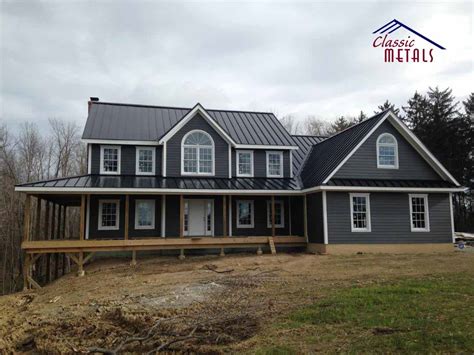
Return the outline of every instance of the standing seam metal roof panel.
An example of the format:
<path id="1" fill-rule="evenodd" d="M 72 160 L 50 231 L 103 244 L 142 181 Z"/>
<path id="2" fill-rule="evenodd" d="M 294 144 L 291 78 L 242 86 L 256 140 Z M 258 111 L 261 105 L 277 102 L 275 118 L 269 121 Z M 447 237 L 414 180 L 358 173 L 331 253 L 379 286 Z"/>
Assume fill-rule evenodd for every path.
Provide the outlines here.
<path id="1" fill-rule="evenodd" d="M 191 109 L 187 108 L 179 108 L 98 102 L 91 102 L 89 114 L 82 137 L 84 139 L 125 140 L 157 141 L 176 125 Z M 272 113 L 218 110 L 206 110 L 210 115 L 225 132 L 238 144 L 265 145 L 278 145 L 285 146 L 293 144 L 292 137 L 283 127 L 277 118 Z"/>
<path id="2" fill-rule="evenodd" d="M 357 145 L 367 134 L 385 115 L 386 110 L 366 120 L 339 133 L 313 146 L 305 163 L 300 174 L 302 182 L 305 188 L 321 185 L 323 182 L 331 173 Z"/>

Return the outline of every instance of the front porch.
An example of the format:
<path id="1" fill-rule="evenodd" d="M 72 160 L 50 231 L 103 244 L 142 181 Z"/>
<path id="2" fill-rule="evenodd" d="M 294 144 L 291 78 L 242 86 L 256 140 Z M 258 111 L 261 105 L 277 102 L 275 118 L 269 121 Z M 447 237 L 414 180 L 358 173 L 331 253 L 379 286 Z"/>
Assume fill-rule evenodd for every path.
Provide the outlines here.
<path id="1" fill-rule="evenodd" d="M 254 249 L 261 255 L 263 247 L 268 247 L 274 255 L 277 247 L 303 247 L 307 245 L 306 228 L 305 198 L 301 196 L 275 195 L 207 195 L 149 194 L 145 195 L 129 194 L 102 195 L 98 194 L 48 194 L 27 194 L 25 206 L 24 237 L 21 248 L 25 251 L 24 280 L 26 287 L 41 287 L 33 278 L 33 270 L 38 269 L 34 266 L 42 256 L 46 256 L 47 282 L 51 281 L 50 262 L 62 264 L 60 274 L 70 271 L 70 262 L 77 264 L 79 277 L 84 275 L 84 266 L 96 252 L 131 251 L 131 265 L 136 264 L 137 251 L 179 250 L 180 258 L 184 258 L 186 249 L 203 249 L 220 251 L 220 255 L 225 255 L 225 249 L 241 248 Z M 102 201 L 117 201 L 116 224 L 117 228 L 101 230 L 101 214 L 98 209 Z M 153 201 L 153 226 L 147 230 L 140 229 L 137 225 L 137 201 Z M 77 235 L 65 234 L 66 213 L 72 207 L 76 207 L 79 218 L 79 230 Z M 243 200 L 252 202 L 251 226 L 241 226 L 237 210 Z M 196 211 L 204 211 L 202 226 L 200 222 L 201 216 L 192 215 Z M 200 228 L 204 228 L 203 233 L 199 233 Z M 195 201 L 204 201 L 201 205 Z"/>

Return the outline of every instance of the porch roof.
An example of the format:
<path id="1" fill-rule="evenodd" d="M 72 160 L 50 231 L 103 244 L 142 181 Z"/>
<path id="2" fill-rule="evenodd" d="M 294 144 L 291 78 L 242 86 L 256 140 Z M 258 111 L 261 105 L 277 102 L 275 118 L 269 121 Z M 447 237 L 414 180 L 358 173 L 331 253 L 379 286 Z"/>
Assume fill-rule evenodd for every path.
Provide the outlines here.
<path id="1" fill-rule="evenodd" d="M 330 179 L 326 185 L 329 186 L 360 187 L 376 187 L 391 188 L 395 187 L 400 188 L 456 188 L 456 185 L 450 182 L 441 180 L 400 180 L 366 179 Z"/>
<path id="2" fill-rule="evenodd" d="M 79 176 L 60 178 L 17 185 L 15 190 L 20 191 L 40 192 L 44 191 L 53 192 L 63 192 L 67 191 L 73 193 L 88 190 L 92 192 L 107 192 L 115 189 L 140 190 L 165 190 L 162 192 L 167 192 L 177 190 L 200 191 L 208 190 L 225 191 L 245 191 L 250 192 L 255 191 L 299 191 L 300 187 L 296 179 L 286 178 L 273 179 L 265 178 L 222 178 L 188 177 L 184 178 L 180 177 L 172 177 L 142 176 L 121 175 L 117 176 L 88 174 Z"/>

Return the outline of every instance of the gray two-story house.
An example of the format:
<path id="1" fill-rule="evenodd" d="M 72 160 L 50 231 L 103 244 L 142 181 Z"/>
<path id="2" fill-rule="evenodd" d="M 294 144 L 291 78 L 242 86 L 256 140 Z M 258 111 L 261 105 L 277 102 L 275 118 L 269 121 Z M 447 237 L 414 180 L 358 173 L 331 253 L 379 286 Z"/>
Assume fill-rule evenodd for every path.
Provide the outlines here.
<path id="1" fill-rule="evenodd" d="M 78 206 L 81 210 L 81 228 L 79 240 L 51 240 L 46 243 L 44 236 L 32 237 L 31 224 L 32 217 L 28 211 L 24 249 L 32 254 L 45 252 L 79 253 L 112 250 L 136 250 L 213 248 L 220 249 L 254 246 L 303 246 L 320 253 L 337 253 L 363 251 L 396 251 L 451 250 L 454 232 L 451 193 L 463 190 L 456 180 L 405 125 L 390 110 L 380 113 L 331 137 L 290 135 L 272 113 L 204 109 L 199 103 L 191 109 L 101 102 L 92 98 L 82 139 L 87 144 L 88 170 L 86 175 L 17 185 L 16 190 L 38 198 L 37 218 L 41 217 L 43 203 L 61 206 Z"/>

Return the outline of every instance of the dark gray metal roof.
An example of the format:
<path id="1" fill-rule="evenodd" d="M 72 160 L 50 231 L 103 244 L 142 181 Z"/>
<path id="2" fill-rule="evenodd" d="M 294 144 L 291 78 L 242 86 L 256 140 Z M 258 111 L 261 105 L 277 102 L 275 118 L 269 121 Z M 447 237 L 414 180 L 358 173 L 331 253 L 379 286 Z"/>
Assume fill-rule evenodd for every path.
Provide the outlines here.
<path id="1" fill-rule="evenodd" d="M 176 178 L 124 176 L 96 175 L 83 175 L 81 176 L 61 178 L 18 185 L 20 187 L 35 187 L 40 188 L 44 187 L 57 188 L 70 187 L 72 192 L 76 188 L 109 188 L 176 189 L 203 190 L 209 189 L 222 190 L 280 190 L 284 191 L 291 190 L 299 190 L 300 187 L 295 179 L 249 178 L 235 178 L 231 179 L 223 178 Z"/>
<path id="2" fill-rule="evenodd" d="M 313 146 L 302 169 L 300 176 L 303 184 L 305 188 L 321 185 L 322 183 L 331 173 L 357 145 L 368 133 L 383 117 L 387 111 L 384 111 L 364 121 L 341 132 L 324 140 Z"/>
<path id="3" fill-rule="evenodd" d="M 182 108 L 111 103 L 101 102 L 91 102 L 89 114 L 82 138 L 87 139 L 122 140 L 157 141 L 163 136 L 191 110 L 191 108 Z M 234 111 L 206 109 L 208 113 L 227 134 L 238 144 L 265 145 L 277 145 L 290 146 L 294 144 L 292 138 L 273 113 Z"/>
<path id="4" fill-rule="evenodd" d="M 414 188 L 454 188 L 457 186 L 450 182 L 439 180 L 393 180 L 371 179 L 332 179 L 327 182 L 326 186 L 338 186 L 361 187 L 391 187 Z"/>
<path id="5" fill-rule="evenodd" d="M 313 145 L 319 143 L 328 137 L 321 136 L 299 135 L 292 135 L 293 141 L 294 141 L 294 145 L 299 147 L 299 149 L 293 151 L 293 170 L 296 176 L 298 174 L 300 169 Z"/>

